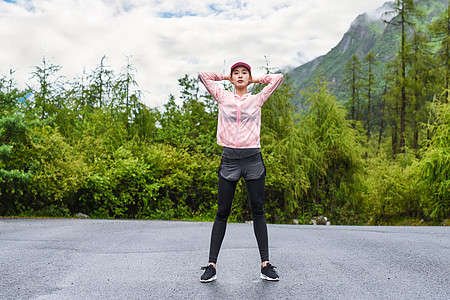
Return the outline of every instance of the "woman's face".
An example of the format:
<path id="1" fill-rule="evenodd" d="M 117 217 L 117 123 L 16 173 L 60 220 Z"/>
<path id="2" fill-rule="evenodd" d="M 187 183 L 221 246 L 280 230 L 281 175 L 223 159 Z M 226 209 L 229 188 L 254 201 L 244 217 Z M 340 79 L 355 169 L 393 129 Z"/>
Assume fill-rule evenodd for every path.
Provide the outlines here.
<path id="1" fill-rule="evenodd" d="M 231 82 L 237 87 L 235 88 L 242 87 L 247 87 L 251 82 L 251 76 L 247 68 L 243 67 L 237 67 L 232 71 L 231 78 Z"/>

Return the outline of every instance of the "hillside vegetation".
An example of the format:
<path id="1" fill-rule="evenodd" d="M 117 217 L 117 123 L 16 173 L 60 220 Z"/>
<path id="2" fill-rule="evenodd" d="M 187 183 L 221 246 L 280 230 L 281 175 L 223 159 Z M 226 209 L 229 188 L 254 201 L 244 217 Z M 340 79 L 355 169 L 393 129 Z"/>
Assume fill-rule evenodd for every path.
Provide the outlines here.
<path id="1" fill-rule="evenodd" d="M 350 93 L 346 87 L 345 80 L 345 68 L 347 64 L 355 54 L 360 60 L 371 51 L 376 56 L 379 63 L 375 66 L 373 71 L 377 76 L 379 81 L 382 81 L 382 75 L 385 73 L 386 65 L 393 61 L 397 55 L 398 45 L 401 38 L 401 28 L 387 21 L 396 21 L 400 18 L 393 9 L 393 0 L 386 3 L 374 12 L 361 14 L 354 20 L 349 29 L 344 35 L 339 43 L 327 53 L 307 63 L 296 68 L 289 72 L 290 78 L 294 92 L 293 104 L 300 110 L 305 107 L 306 99 L 302 92 L 315 84 L 315 80 L 319 74 L 325 77 L 330 83 L 330 89 L 337 95 L 339 100 L 346 103 L 350 97 Z M 419 0 L 416 5 L 422 12 L 422 17 L 414 19 L 415 25 L 423 31 L 427 31 L 427 27 L 434 21 L 439 19 L 441 13 L 446 10 L 448 0 Z M 412 27 L 408 30 L 413 31 Z"/>

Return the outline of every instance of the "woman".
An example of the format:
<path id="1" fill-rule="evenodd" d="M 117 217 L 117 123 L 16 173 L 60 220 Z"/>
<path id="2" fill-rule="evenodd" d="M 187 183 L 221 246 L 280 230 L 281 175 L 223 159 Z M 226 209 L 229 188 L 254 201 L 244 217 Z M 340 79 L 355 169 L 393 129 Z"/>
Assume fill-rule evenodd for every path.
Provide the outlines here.
<path id="1" fill-rule="evenodd" d="M 281 84 L 283 80 L 283 74 L 271 74 L 259 77 L 252 77 L 250 66 L 243 62 L 237 62 L 231 68 L 230 75 L 214 73 L 200 73 L 199 78 L 213 98 L 217 101 L 219 110 L 217 133 L 217 143 L 223 147 L 222 161 L 219 168 L 218 197 L 218 209 L 212 230 L 210 244 L 209 263 L 207 267 L 202 267 L 205 271 L 201 278 L 201 282 L 210 282 L 216 280 L 216 264 L 219 251 L 225 234 L 227 221 L 229 215 L 237 183 L 242 176 L 245 180 L 250 202 L 250 207 L 253 218 L 253 226 L 262 262 L 260 278 L 267 280 L 276 281 L 280 278 L 269 261 L 267 229 L 263 207 L 265 182 L 265 167 L 261 156 L 260 143 L 261 107 Z M 268 84 L 257 96 L 247 92 L 247 86 L 252 83 Z M 235 87 L 235 92 L 226 91 L 217 86 L 215 81 L 229 80 Z"/>

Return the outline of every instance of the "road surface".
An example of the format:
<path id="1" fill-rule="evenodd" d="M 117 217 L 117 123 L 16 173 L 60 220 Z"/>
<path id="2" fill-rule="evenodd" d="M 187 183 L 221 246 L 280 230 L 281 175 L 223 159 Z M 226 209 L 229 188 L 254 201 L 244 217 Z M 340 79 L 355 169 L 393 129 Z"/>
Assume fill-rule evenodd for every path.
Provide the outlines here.
<path id="1" fill-rule="evenodd" d="M 266 282 L 259 279 L 260 263 L 256 242 L 251 224 L 229 224 L 217 265 L 217 281 L 205 284 L 199 281 L 201 274 L 200 267 L 207 264 L 209 240 L 212 223 L 172 221 L 66 219 L 0 219 L 0 299 L 450 299 L 450 227 L 377 227 L 268 225 L 271 264 L 277 266 L 280 282 Z"/>

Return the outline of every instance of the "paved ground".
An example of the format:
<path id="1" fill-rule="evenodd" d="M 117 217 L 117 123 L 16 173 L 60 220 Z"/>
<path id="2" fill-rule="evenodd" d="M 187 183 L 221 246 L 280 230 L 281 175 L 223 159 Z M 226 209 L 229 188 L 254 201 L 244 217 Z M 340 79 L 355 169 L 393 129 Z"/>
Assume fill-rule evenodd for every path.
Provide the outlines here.
<path id="1" fill-rule="evenodd" d="M 368 227 L 269 225 L 269 233 L 271 261 L 276 266 L 280 276 L 280 282 L 264 282 L 259 279 L 259 256 L 251 224 L 229 224 L 219 259 L 217 281 L 209 284 L 199 283 L 200 267 L 207 263 L 211 223 L 155 221 L 37 219 L 0 219 L 0 299 L 450 299 L 450 227 Z"/>

